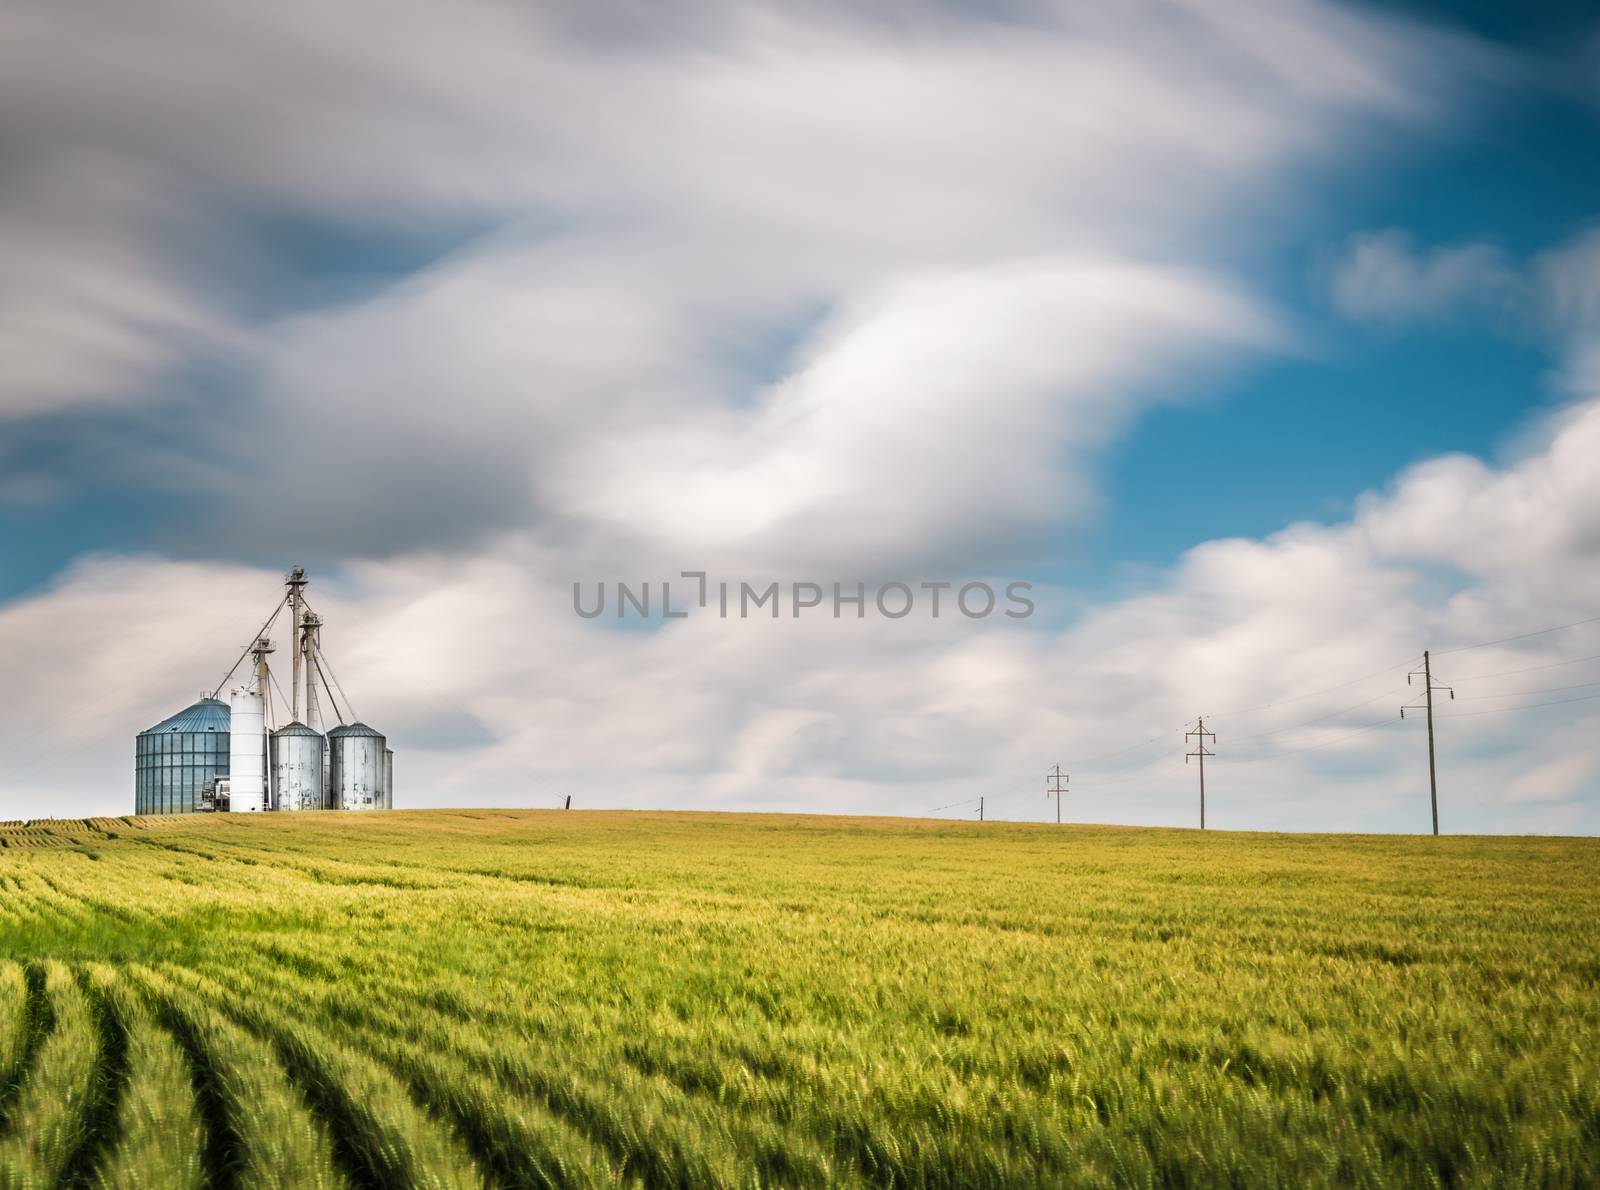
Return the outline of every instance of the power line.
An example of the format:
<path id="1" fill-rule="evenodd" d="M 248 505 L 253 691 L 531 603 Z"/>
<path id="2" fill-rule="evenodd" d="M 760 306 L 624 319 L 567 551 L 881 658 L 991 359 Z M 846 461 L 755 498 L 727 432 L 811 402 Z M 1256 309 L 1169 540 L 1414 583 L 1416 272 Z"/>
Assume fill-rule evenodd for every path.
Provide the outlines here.
<path id="1" fill-rule="evenodd" d="M 1394 671 L 1413 663 L 1417 659 L 1414 655 L 1403 661 L 1330 686 L 1240 709 L 1214 714 L 1213 718 L 1233 718 L 1295 703 L 1350 687 Z M 1525 639 L 1600 621 L 1600 615 L 1578 621 L 1495 640 L 1457 646 L 1436 652 L 1452 653 Z M 1244 738 L 1248 740 L 1260 739 L 1321 721 L 1379 700 L 1386 695 L 1381 694 L 1336 711 Z M 1163 735 L 1157 734 L 1118 750 L 1094 755 L 1080 762 L 1080 766 L 1118 757 L 1158 742 Z M 1473 679 L 1502 676 L 1600 659 L 1600 653 L 1590 657 L 1489 674 L 1475 675 Z M 1318 748 L 1285 750 L 1271 755 L 1281 755 Z"/>
<path id="2" fill-rule="evenodd" d="M 997 794 L 981 795 L 935 808 L 926 813 L 930 814 L 983 800 L 984 795 L 991 799 L 997 798 L 1014 798 L 1025 792 L 1031 792 L 1036 789 L 1037 777 L 1030 777 L 1025 781 L 1012 786 Z"/>
<path id="3" fill-rule="evenodd" d="M 1301 701 L 1349 687 L 1407 666 L 1415 660 L 1415 655 L 1395 664 L 1334 685 L 1266 703 L 1213 715 L 1213 718 L 1231 718 Z M 1103 760 L 1112 759 L 1157 743 L 1166 738 L 1167 733 L 1162 731 L 1123 748 L 1093 755 L 1079 762 L 1080 767 Z M 1386 696 L 1380 694 L 1336 711 L 1245 738 L 1256 739 L 1316 722 L 1368 704 Z"/>
<path id="4" fill-rule="evenodd" d="M 1231 718 L 1300 701 L 1346 688 L 1405 667 L 1413 663 L 1417 658 L 1413 655 L 1400 662 L 1338 684 L 1247 708 L 1214 714 L 1213 718 Z"/>
<path id="5" fill-rule="evenodd" d="M 1141 767 L 1096 778 L 1091 776 L 1087 787 L 1080 781 L 1079 785 L 1074 788 L 1080 791 L 1097 789 L 1106 785 L 1120 784 L 1129 781 L 1147 777 L 1151 766 L 1155 763 L 1157 758 L 1153 758 Z"/>
<path id="6" fill-rule="evenodd" d="M 1397 720 L 1384 719 L 1360 725 L 1348 732 L 1317 744 L 1301 747 L 1278 749 L 1271 752 L 1236 757 L 1236 763 L 1255 763 L 1308 752 L 1324 751 L 1348 740 L 1378 729 L 1393 726 Z M 1515 707 L 1494 708 L 1482 711 L 1455 713 L 1441 716 L 1448 719 L 1505 713 L 1509 711 L 1539 708 L 1600 699 L 1600 694 L 1569 699 L 1555 700 Z M 1149 771 L 1142 769 L 1128 774 L 1091 781 L 1088 786 L 1079 786 L 1080 790 L 1092 791 L 1103 785 L 1150 778 Z"/>
<path id="7" fill-rule="evenodd" d="M 1456 696 L 1452 687 L 1433 681 L 1430 651 L 1423 651 L 1423 668 L 1408 675 L 1424 677 L 1423 704 L 1404 708 L 1427 711 L 1429 728 L 1430 805 L 1435 835 L 1438 831 L 1436 743 L 1432 726 L 1433 694 L 1440 690 L 1448 691 L 1453 700 Z M 1411 659 L 1326 687 L 1229 712 L 1224 717 L 1240 716 L 1287 705 L 1369 681 L 1411 663 Z M 1323 751 L 1380 728 L 1392 725 L 1393 719 L 1365 723 L 1321 743 L 1238 757 L 1242 763 L 1253 763 L 1301 753 Z M 1325 722 L 1391 695 L 1389 690 L 1307 719 L 1244 737 L 1246 741 L 1266 739 Z M 1198 740 L 1196 749 L 1185 755 L 1200 760 L 1201 825 L 1204 830 L 1204 758 L 1217 755 L 1206 746 L 1216 735 L 1206 729 L 1203 718 L 1196 721 L 1197 730 L 1185 732 L 1185 740 Z M 1439 652 L 1452 653 L 1532 638 L 1600 621 L 1600 616 L 1484 642 L 1456 646 Z M 1446 715 L 1450 719 L 1534 709 L 1600 699 L 1600 693 L 1578 697 Z M 1600 654 L 1473 675 L 1467 681 L 1541 671 L 1600 659 Z M 1600 681 L 1495 694 L 1463 696 L 1474 700 L 1513 698 L 1600 686 Z M 1127 746 L 1093 755 L 1081 763 L 1091 764 L 1136 752 L 1162 740 L 1160 732 Z M 1149 765 L 1131 771 L 1090 780 L 1087 789 L 1150 778 Z M 933 812 L 984 802 L 981 796 L 935 808 Z M 1046 796 L 1057 796 L 1059 819 L 1061 790 L 1049 789 Z M 1047 781 L 1060 771 L 1058 765 Z"/>
<path id="8" fill-rule="evenodd" d="M 1600 698 L 1599 694 L 1515 706 L 1486 709 L 1485 710 L 1454 713 L 1444 717 L 1451 719 L 1498 714 L 1594 700 Z"/>
<path id="9" fill-rule="evenodd" d="M 1315 724 L 1392 696 L 1400 691 L 1394 690 L 1386 690 L 1376 695 L 1325 714 L 1243 738 L 1244 742 L 1262 739 Z"/>
<path id="10" fill-rule="evenodd" d="M 1600 682 L 1590 682 L 1564 686 L 1541 688 L 1497 694 L 1475 695 L 1462 696 L 1462 700 L 1478 700 L 1502 698 L 1521 697 L 1545 693 L 1567 691 L 1578 689 L 1586 689 L 1600 686 Z"/>
<path id="11" fill-rule="evenodd" d="M 1094 755 L 1081 762 L 1083 764 L 1091 764 L 1099 760 L 1115 758 L 1158 742 L 1167 736 L 1168 732 L 1162 732 L 1151 736 L 1140 742 L 1118 750 Z"/>
<path id="12" fill-rule="evenodd" d="M 1526 639 L 1593 623 L 1600 622 L 1600 616 L 1593 616 L 1586 619 L 1489 641 L 1457 646 L 1447 649 L 1436 651 L 1441 655 L 1492 646 Z"/>
<path id="13" fill-rule="evenodd" d="M 1464 681 L 1473 681 L 1563 667 L 1600 659 L 1600 653 L 1583 657 L 1537 665 L 1473 675 L 1457 680 Z"/>
<path id="14" fill-rule="evenodd" d="M 1393 725 L 1394 720 L 1386 719 L 1362 725 L 1342 735 L 1315 745 L 1277 750 L 1272 752 L 1236 758 L 1236 763 L 1252 763 L 1306 752 L 1323 751 L 1343 741 L 1376 729 Z"/>

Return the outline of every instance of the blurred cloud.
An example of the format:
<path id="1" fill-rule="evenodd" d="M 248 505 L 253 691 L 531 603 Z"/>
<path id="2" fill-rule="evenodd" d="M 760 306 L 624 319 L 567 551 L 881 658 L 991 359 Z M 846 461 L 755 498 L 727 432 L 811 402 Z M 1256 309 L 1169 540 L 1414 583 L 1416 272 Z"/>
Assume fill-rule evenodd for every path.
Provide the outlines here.
<path id="1" fill-rule="evenodd" d="M 1600 624 L 1460 650 L 1591 616 L 1600 593 L 1600 536 L 1586 530 L 1599 503 L 1583 461 L 1600 449 L 1600 399 L 1551 419 L 1521 456 L 1496 467 L 1435 460 L 1406 471 L 1339 525 L 1295 525 L 1264 539 L 1201 543 L 1142 594 L 1086 609 L 1064 628 L 1047 621 L 731 619 L 699 614 L 644 632 L 625 632 L 572 615 L 564 555 L 519 532 L 469 556 L 422 555 L 365 564 L 311 589 L 341 681 L 358 696 L 361 717 L 395 734 L 401 803 L 551 805 L 570 792 L 580 804 L 918 812 L 981 792 L 996 815 L 1037 818 L 1047 811 L 1028 758 L 1059 758 L 1074 771 L 1072 815 L 1094 820 L 1186 824 L 1194 819 L 1192 776 L 1179 762 L 1183 724 L 1202 712 L 1220 738 L 1210 783 L 1210 819 L 1217 826 L 1310 829 L 1426 829 L 1426 771 L 1418 722 L 1398 720 L 1397 707 L 1417 693 L 1404 679 L 1424 643 L 1435 649 L 1435 672 L 1461 696 L 1440 706 L 1442 813 L 1449 830 L 1600 829 L 1590 760 L 1600 704 L 1556 689 L 1592 681 Z M 236 567 L 108 558 L 84 561 L 50 590 L 0 610 L 0 749 L 10 760 L 3 814 L 125 812 L 130 734 L 193 698 L 195 686 L 238 646 L 248 610 L 270 597 L 279 575 Z M 1354 778 L 1329 800 L 1330 773 Z M 1043 588 L 1042 607 L 1065 596 Z"/>
<path id="2" fill-rule="evenodd" d="M 1173 396 L 1192 365 L 1271 347 L 1270 319 L 1229 275 L 1304 170 L 1379 130 L 1435 119 L 1487 53 L 1447 34 L 1337 5 L 1228 3 L 985 6 L 700 4 L 649 15 L 632 4 L 526 7 L 422 1 L 329 8 L 300 0 L 246 10 L 169 0 L 131 12 L 113 4 L 17 3 L 0 16 L 0 142 L 10 151 L 0 266 L 28 278 L 0 314 L 10 367 L 0 381 L 0 418 L 72 417 L 72 449 L 52 460 L 53 481 L 67 490 L 84 474 L 149 485 L 139 418 L 162 426 L 161 483 L 176 475 L 210 514 L 189 532 L 195 550 L 378 557 L 533 526 L 564 526 L 575 548 L 648 549 L 659 532 L 736 545 L 760 532 L 766 553 L 808 555 L 844 521 L 843 553 L 888 547 L 909 533 L 908 553 L 956 556 L 973 540 L 975 491 L 998 538 L 1024 540 L 1043 518 L 1070 523 L 1092 506 L 1094 456 L 1144 403 Z M 319 277 L 340 300 L 286 308 L 269 293 L 306 294 L 265 225 L 433 246 L 442 254 L 397 276 Z M 919 512 L 929 466 L 948 468 L 978 427 L 955 491 Z M 885 531 L 867 542 L 844 506 L 886 512 Z M 1005 328 L 970 321 L 989 299 L 1018 316 Z M 673 472 L 718 454 L 714 475 L 684 485 Z M 1031 505 L 1002 493 L 1022 473 L 1043 496 Z M 772 440 L 803 408 L 808 424 L 791 444 Z M 976 366 L 984 347 L 1004 348 L 1004 361 Z"/>
<path id="3" fill-rule="evenodd" d="M 1487 243 L 1467 243 L 1420 251 L 1410 233 L 1395 229 L 1362 233 L 1352 237 L 1331 278 L 1331 295 L 1335 308 L 1348 319 L 1399 326 L 1445 322 L 1463 314 L 1502 315 L 1525 299 L 1525 284 L 1518 271 L 1502 250 Z"/>

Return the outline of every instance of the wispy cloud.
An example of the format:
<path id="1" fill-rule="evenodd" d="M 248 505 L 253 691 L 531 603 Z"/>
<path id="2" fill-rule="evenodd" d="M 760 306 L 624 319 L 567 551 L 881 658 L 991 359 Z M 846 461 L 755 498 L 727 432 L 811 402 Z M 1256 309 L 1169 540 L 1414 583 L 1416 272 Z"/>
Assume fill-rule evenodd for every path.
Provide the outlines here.
<path id="1" fill-rule="evenodd" d="M 1503 250 L 1488 243 L 1464 243 L 1420 251 L 1412 235 L 1398 229 L 1361 233 L 1353 237 L 1331 276 L 1331 296 L 1336 309 L 1350 319 L 1400 326 L 1446 322 L 1464 315 L 1505 317 L 1526 300 L 1529 292 L 1521 274 Z"/>

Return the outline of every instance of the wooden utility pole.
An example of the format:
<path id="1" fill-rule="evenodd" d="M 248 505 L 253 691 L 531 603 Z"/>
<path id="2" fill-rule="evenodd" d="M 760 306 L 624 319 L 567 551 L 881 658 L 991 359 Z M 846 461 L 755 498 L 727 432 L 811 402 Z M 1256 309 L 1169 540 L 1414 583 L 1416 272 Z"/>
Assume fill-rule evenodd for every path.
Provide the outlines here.
<path id="1" fill-rule="evenodd" d="M 1046 776 L 1048 784 L 1047 791 L 1047 797 L 1052 796 L 1056 797 L 1057 824 L 1061 824 L 1061 797 L 1067 791 L 1065 787 L 1070 778 L 1068 774 L 1063 774 L 1058 763 Z"/>
<path id="2" fill-rule="evenodd" d="M 984 797 L 980 795 L 979 802 L 979 814 L 980 822 L 984 822 Z"/>
<path id="3" fill-rule="evenodd" d="M 1214 743 L 1215 734 L 1206 730 L 1202 716 L 1197 721 L 1197 729 L 1184 734 L 1186 742 L 1192 738 L 1198 740 L 1195 749 L 1186 753 L 1186 764 L 1191 756 L 1199 759 L 1200 823 L 1200 829 L 1205 830 L 1205 802 L 1204 759 L 1208 756 L 1215 756 L 1215 753 L 1207 749 L 1205 740 L 1209 737 Z"/>
<path id="4" fill-rule="evenodd" d="M 1454 696 L 1453 688 L 1445 685 L 1434 685 L 1431 674 L 1431 659 L 1429 651 L 1425 650 L 1423 655 L 1424 663 L 1422 670 L 1408 673 L 1408 686 L 1414 676 L 1424 677 L 1424 706 L 1407 705 L 1401 707 L 1401 718 L 1405 719 L 1405 710 L 1424 709 L 1426 715 L 1432 832 L 1436 837 L 1439 833 L 1437 798 L 1437 787 L 1433 708 L 1433 693 L 1436 689 L 1448 691 L 1452 700 Z"/>

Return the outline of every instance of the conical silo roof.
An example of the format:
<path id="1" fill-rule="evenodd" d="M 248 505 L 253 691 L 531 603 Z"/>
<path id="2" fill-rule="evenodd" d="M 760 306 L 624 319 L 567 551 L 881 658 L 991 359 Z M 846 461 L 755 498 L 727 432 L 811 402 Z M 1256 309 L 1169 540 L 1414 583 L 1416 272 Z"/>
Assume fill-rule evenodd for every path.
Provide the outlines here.
<path id="1" fill-rule="evenodd" d="M 202 732 L 206 731 L 229 732 L 231 727 L 231 716 L 228 704 L 218 699 L 206 697 L 139 734 L 144 735 L 171 732 Z"/>
<path id="2" fill-rule="evenodd" d="M 363 723 L 357 722 L 351 724 L 338 726 L 327 732 L 328 738 L 363 737 L 384 738 L 382 733 Z"/>

